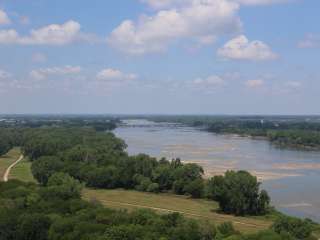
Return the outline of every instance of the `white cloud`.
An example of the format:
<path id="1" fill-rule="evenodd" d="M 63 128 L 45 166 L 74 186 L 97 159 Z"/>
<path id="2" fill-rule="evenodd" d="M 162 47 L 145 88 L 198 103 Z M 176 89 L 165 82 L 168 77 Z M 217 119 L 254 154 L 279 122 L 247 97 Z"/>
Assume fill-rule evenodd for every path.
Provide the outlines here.
<path id="1" fill-rule="evenodd" d="M 34 45 L 63 45 L 68 44 L 77 40 L 80 33 L 80 29 L 81 27 L 79 23 L 71 20 L 61 25 L 56 24 L 52 24 L 38 29 L 32 30 L 31 31 L 29 36 L 20 36 L 15 29 L 5 30 L 0 30 L 0 43 L 5 44 L 11 44 Z"/>
<path id="2" fill-rule="evenodd" d="M 290 88 L 297 89 L 301 87 L 302 85 L 302 83 L 301 82 L 293 81 L 288 81 L 286 84 L 286 86 Z"/>
<path id="3" fill-rule="evenodd" d="M 320 35 L 318 35 L 310 33 L 311 34 L 307 34 L 304 39 L 299 42 L 298 45 L 299 48 L 315 48 L 320 47 Z"/>
<path id="4" fill-rule="evenodd" d="M 163 9 L 180 6 L 191 3 L 195 0 L 139 0 L 142 2 L 147 4 L 151 7 L 155 9 Z M 247 5 L 269 5 L 274 4 L 285 3 L 293 0 L 229 0 L 240 4 Z"/>
<path id="5" fill-rule="evenodd" d="M 11 29 L 7 30 L 0 30 L 0 44 L 6 44 L 17 43 L 18 39 L 19 39 L 19 35 L 18 34 L 15 30 Z"/>
<path id="6" fill-rule="evenodd" d="M 290 1 L 292 0 L 234 0 L 241 4 L 248 5 L 269 5 L 274 4 L 285 3 Z"/>
<path id="7" fill-rule="evenodd" d="M 205 78 L 198 78 L 193 80 L 189 85 L 192 89 L 208 91 L 211 91 L 218 88 L 223 86 L 226 84 L 224 79 L 221 77 L 216 75 L 212 75 Z"/>
<path id="8" fill-rule="evenodd" d="M 181 5 L 185 5 L 186 3 L 190 3 L 194 0 L 142 0 L 140 1 L 147 4 L 151 7 L 155 9 L 163 9 L 172 7 Z"/>
<path id="9" fill-rule="evenodd" d="M 250 80 L 246 81 L 245 85 L 250 88 L 257 88 L 263 86 L 265 84 L 264 80 L 260 79 L 253 79 L 255 80 Z"/>
<path id="10" fill-rule="evenodd" d="M 32 70 L 30 73 L 30 75 L 33 79 L 40 80 L 45 79 L 50 76 L 58 75 L 62 76 L 65 75 L 76 74 L 80 72 L 82 70 L 80 66 L 66 66 L 62 67 L 58 67 L 46 68 L 36 70 Z"/>
<path id="11" fill-rule="evenodd" d="M 0 25 L 10 24 L 11 22 L 6 12 L 1 9 L 0 10 Z"/>
<path id="12" fill-rule="evenodd" d="M 254 41 L 249 42 L 249 41 L 246 36 L 242 35 L 241 35 L 226 43 L 224 46 L 217 51 L 218 55 L 225 58 L 241 60 L 254 60 L 259 61 L 268 60 L 272 60 L 277 58 L 277 56 L 271 49 L 268 45 L 261 41 L 256 40 Z"/>
<path id="13" fill-rule="evenodd" d="M 0 80 L 5 80 L 11 77 L 12 76 L 11 73 L 8 72 L 4 70 L 0 69 Z"/>
<path id="14" fill-rule="evenodd" d="M 135 22 L 131 20 L 126 20 L 119 25 L 111 34 L 108 38 L 109 44 L 115 48 L 130 54 L 143 54 L 153 52 L 160 52 L 166 50 L 169 44 L 177 40 L 186 39 L 194 39 L 206 42 L 211 42 L 218 36 L 226 34 L 233 34 L 239 32 L 242 26 L 242 23 L 237 15 L 239 7 L 239 4 L 225 0 L 192 0 L 181 6 L 167 10 L 162 10 L 151 16 L 141 16 L 139 21 Z"/>
<path id="15" fill-rule="evenodd" d="M 56 45 L 62 45 L 70 43 L 76 40 L 77 35 L 80 31 L 81 27 L 79 23 L 71 20 L 61 25 L 55 24 L 49 25 L 39 29 L 33 30 L 31 31 L 30 36 L 21 38 L 20 40 L 22 44 L 36 44 L 43 45 L 41 44 Z"/>
<path id="16" fill-rule="evenodd" d="M 107 68 L 109 69 L 104 69 L 99 72 L 96 77 L 100 80 L 111 81 L 121 81 L 133 80 L 137 78 L 137 75 L 130 73 L 131 74 L 123 73 L 122 71 L 115 69 Z"/>

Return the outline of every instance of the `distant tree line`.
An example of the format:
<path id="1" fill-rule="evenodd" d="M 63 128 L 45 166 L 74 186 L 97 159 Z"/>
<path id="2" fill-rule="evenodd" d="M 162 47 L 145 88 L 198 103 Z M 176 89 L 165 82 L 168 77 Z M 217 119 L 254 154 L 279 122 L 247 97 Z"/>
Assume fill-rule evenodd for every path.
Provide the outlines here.
<path id="1" fill-rule="evenodd" d="M 275 145 L 281 147 L 295 148 L 308 150 L 320 150 L 320 124 L 319 119 L 312 118 L 313 121 L 308 121 L 300 117 L 275 117 L 257 116 L 247 117 L 235 116 L 231 117 L 205 116 L 160 116 L 156 117 L 150 117 L 151 120 L 162 122 L 172 122 L 184 124 L 195 127 L 198 127 L 217 134 L 236 134 L 244 136 L 261 137 L 265 138 Z"/>

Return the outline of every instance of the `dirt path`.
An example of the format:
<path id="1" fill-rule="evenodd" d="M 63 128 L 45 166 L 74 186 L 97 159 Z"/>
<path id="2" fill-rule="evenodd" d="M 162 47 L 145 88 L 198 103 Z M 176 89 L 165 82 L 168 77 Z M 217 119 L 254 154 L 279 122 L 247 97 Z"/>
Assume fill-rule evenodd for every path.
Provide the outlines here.
<path id="1" fill-rule="evenodd" d="M 6 182 L 8 181 L 8 179 L 11 169 L 21 161 L 22 161 L 24 157 L 22 154 L 17 161 L 16 161 L 7 168 L 3 177 L 3 181 Z"/>

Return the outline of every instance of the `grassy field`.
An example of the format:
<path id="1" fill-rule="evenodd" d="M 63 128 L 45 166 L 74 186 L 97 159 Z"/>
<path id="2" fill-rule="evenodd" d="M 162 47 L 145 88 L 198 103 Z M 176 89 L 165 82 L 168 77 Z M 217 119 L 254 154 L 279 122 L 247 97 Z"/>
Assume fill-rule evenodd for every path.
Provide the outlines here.
<path id="1" fill-rule="evenodd" d="M 31 162 L 29 162 L 27 158 L 25 158 L 14 167 L 11 171 L 9 177 L 9 179 L 16 179 L 21 181 L 30 182 L 36 182 L 31 172 Z"/>
<path id="2" fill-rule="evenodd" d="M 214 202 L 200 199 L 191 199 L 187 197 L 168 194 L 155 194 L 124 190 L 97 190 L 85 189 L 83 193 L 83 198 L 87 200 L 97 200 L 106 206 L 117 209 L 126 209 L 130 211 L 139 208 L 143 208 L 152 209 L 161 213 L 178 212 L 188 217 L 196 219 L 212 221 L 217 224 L 228 221 L 233 222 L 235 227 L 242 232 L 253 232 L 266 229 L 273 223 L 269 220 L 257 219 L 220 214 L 216 212 L 218 208 L 218 204 Z"/>
<path id="3" fill-rule="evenodd" d="M 13 148 L 13 149 L 9 151 L 6 155 L 0 157 L 0 181 L 3 181 L 3 176 L 7 168 L 18 159 L 21 154 L 20 149 L 21 148 Z"/>

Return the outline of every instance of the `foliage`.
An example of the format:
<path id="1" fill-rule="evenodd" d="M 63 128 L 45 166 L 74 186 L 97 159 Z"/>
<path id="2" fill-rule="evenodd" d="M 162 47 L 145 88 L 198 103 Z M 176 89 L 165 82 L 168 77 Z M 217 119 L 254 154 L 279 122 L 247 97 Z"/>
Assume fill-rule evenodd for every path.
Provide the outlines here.
<path id="1" fill-rule="evenodd" d="M 276 220 L 272 227 L 273 230 L 278 233 L 287 233 L 291 236 L 298 239 L 306 239 L 311 236 L 311 235 L 313 228 L 312 223 L 310 220 L 306 219 L 307 220 L 302 220 L 297 218 L 285 216 L 282 216 Z"/>
<path id="2" fill-rule="evenodd" d="M 257 180 L 257 178 L 253 176 L 249 173 L 245 171 L 233 172 L 235 171 L 229 171 L 223 176 L 216 176 L 210 179 L 206 190 L 208 197 L 219 202 L 221 210 L 227 213 L 232 213 L 238 215 L 259 215 L 264 214 L 268 211 L 270 199 L 266 191 L 259 191 L 260 184 Z"/>

